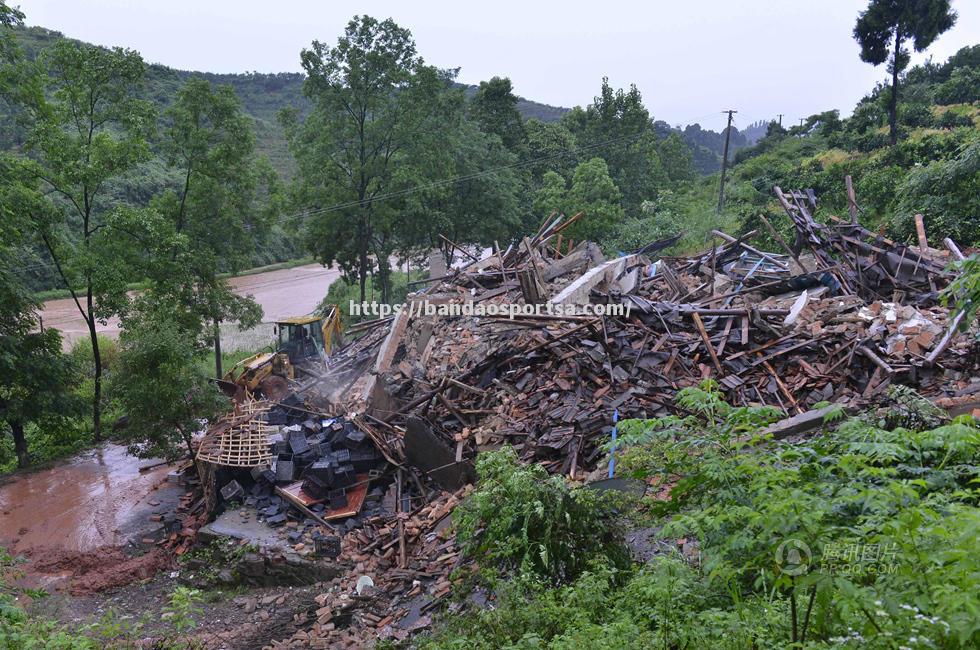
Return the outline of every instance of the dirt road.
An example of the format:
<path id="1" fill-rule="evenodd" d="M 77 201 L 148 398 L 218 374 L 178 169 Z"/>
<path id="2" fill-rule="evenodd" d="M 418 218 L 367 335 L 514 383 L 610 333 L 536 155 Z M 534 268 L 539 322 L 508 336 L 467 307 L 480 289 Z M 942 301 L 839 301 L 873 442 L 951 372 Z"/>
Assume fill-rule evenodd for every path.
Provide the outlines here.
<path id="1" fill-rule="evenodd" d="M 324 268 L 317 263 L 288 269 L 283 269 L 232 278 L 228 281 L 238 295 L 252 295 L 264 310 L 264 320 L 273 321 L 286 316 L 308 314 L 315 308 L 326 294 L 330 284 L 339 277 L 339 270 Z M 42 313 L 44 326 L 61 330 L 67 348 L 76 340 L 88 335 L 86 326 L 72 298 L 46 301 Z M 98 331 L 114 338 L 119 335 L 119 319 L 111 319 L 107 324 L 99 324 Z"/>

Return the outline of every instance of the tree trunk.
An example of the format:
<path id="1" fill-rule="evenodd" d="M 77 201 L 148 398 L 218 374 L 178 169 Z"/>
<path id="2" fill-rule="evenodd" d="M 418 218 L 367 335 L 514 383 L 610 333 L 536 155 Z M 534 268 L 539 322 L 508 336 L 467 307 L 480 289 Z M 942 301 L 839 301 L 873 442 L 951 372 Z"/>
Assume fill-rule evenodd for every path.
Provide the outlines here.
<path id="1" fill-rule="evenodd" d="M 897 109 L 898 95 L 899 73 L 899 65 L 901 42 L 900 27 L 896 27 L 895 48 L 893 55 L 892 69 L 892 81 L 891 94 L 889 108 L 889 137 L 891 146 L 897 144 Z"/>
<path id="2" fill-rule="evenodd" d="M 187 446 L 189 458 L 193 460 L 195 457 L 195 455 L 192 443 L 193 439 L 192 435 L 185 432 L 182 428 L 178 427 L 178 432 L 181 436 Z"/>
<path id="3" fill-rule="evenodd" d="M 366 285 L 367 275 L 368 259 L 366 247 L 362 246 L 359 256 L 359 267 L 358 272 L 359 276 L 360 300 L 363 304 L 366 300 Z"/>
<path id="4" fill-rule="evenodd" d="M 220 331 L 220 322 L 218 319 L 214 319 L 213 324 L 213 337 L 215 361 L 216 378 L 220 380 L 223 376 Z"/>
<path id="5" fill-rule="evenodd" d="M 93 309 L 93 297 L 90 283 L 87 293 L 87 323 L 89 331 L 94 363 L 94 390 L 92 407 L 94 440 L 97 444 L 102 441 L 101 430 L 101 395 L 103 370 L 100 349 L 96 327 L 96 321 Z"/>
<path id="6" fill-rule="evenodd" d="M 388 304 L 390 301 L 391 290 L 390 283 L 391 272 L 387 262 L 379 263 L 379 271 L 381 283 L 381 289 L 382 293 L 381 300 L 382 304 Z"/>
<path id="7" fill-rule="evenodd" d="M 20 421 L 9 421 L 14 441 L 14 446 L 17 459 L 18 468 L 25 468 L 30 465 L 30 461 L 23 423 Z"/>

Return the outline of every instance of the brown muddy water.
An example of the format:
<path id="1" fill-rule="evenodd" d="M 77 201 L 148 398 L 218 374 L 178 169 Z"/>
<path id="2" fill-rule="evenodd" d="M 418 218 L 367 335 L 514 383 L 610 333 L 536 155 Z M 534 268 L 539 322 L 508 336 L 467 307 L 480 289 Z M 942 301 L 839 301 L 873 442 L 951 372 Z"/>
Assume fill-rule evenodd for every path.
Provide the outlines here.
<path id="1" fill-rule="evenodd" d="M 165 479 L 170 467 L 165 465 L 140 473 L 139 467 L 153 463 L 130 456 L 123 446 L 109 443 L 46 469 L 7 477 L 0 485 L 0 543 L 14 553 L 31 552 L 47 548 L 84 552 L 107 546 L 121 545 L 146 526 L 150 515 L 166 500 L 162 493 L 172 491 Z"/>
<path id="2" fill-rule="evenodd" d="M 312 312 L 325 296 L 331 283 L 339 277 L 339 271 L 322 267 L 316 263 L 288 269 L 283 269 L 232 278 L 227 281 L 238 295 L 251 295 L 263 308 L 265 322 L 271 322 L 289 316 L 303 315 Z M 45 301 L 41 314 L 45 327 L 52 327 L 61 330 L 66 350 L 76 340 L 88 336 L 88 330 L 73 300 L 69 298 Z M 99 332 L 116 339 L 119 332 L 119 321 L 115 318 L 97 326 Z"/>

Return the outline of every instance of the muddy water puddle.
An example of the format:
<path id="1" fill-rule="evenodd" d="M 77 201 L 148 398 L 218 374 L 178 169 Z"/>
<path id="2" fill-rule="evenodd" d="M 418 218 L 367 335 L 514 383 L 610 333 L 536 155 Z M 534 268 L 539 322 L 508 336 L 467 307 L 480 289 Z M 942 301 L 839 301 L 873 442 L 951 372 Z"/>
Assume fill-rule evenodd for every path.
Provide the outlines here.
<path id="1" fill-rule="evenodd" d="M 166 476 L 170 468 L 165 465 L 140 473 L 139 467 L 150 463 L 128 455 L 124 446 L 109 443 L 59 464 L 39 471 L 7 477 L 0 486 L 0 543 L 16 554 L 46 548 L 56 548 L 72 551 L 90 551 L 99 547 L 120 545 L 144 528 L 155 504 L 160 505 L 160 499 L 153 496 L 158 490 L 166 491 Z"/>

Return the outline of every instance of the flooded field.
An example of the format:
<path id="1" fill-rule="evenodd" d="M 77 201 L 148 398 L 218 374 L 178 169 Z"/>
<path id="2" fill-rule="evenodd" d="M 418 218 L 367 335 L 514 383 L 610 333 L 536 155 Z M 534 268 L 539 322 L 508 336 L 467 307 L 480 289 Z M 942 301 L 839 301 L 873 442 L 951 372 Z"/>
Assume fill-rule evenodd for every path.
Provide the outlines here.
<path id="1" fill-rule="evenodd" d="M 283 269 L 232 278 L 228 282 L 238 295 L 251 295 L 264 308 L 264 321 L 273 321 L 283 317 L 310 313 L 325 296 L 331 283 L 340 276 L 337 270 L 324 268 L 317 263 L 288 269 Z M 62 333 L 67 350 L 75 340 L 89 335 L 86 326 L 72 298 L 46 301 L 41 314 L 44 326 L 59 329 Z M 105 324 L 99 324 L 98 331 L 115 339 L 119 332 L 119 319 L 111 319 Z"/>

